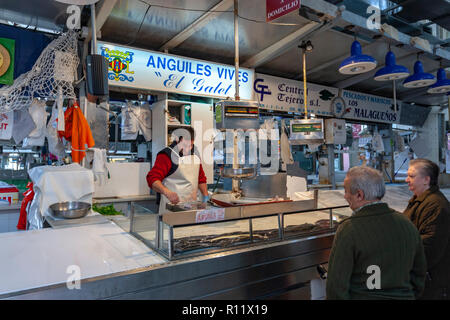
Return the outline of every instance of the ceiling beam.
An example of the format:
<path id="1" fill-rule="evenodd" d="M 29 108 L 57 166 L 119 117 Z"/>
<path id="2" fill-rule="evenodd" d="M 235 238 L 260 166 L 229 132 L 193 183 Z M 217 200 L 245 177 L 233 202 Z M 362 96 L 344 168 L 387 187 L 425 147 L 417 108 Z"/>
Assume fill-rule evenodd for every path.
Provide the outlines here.
<path id="1" fill-rule="evenodd" d="M 344 89 L 358 83 L 369 79 L 373 77 L 377 71 L 385 67 L 385 63 L 370 71 L 365 73 L 359 74 L 355 76 L 337 82 L 332 85 L 333 86 L 339 88 Z M 398 58 L 397 61 L 400 61 L 409 57 L 417 55 L 417 52 L 412 52 Z"/>
<path id="2" fill-rule="evenodd" d="M 222 14 L 221 10 L 222 11 L 227 11 L 234 6 L 234 0 L 223 0 L 213 7 L 184 29 L 172 38 L 159 48 L 160 51 L 170 50 L 176 47 L 182 43 L 195 33 L 201 29 L 218 16 Z"/>
<path id="3" fill-rule="evenodd" d="M 299 45 L 299 40 L 306 40 L 319 33 L 329 30 L 331 30 L 340 19 L 341 13 L 341 9 L 338 9 L 334 16 L 331 17 L 326 14 L 320 17 L 320 22 L 311 21 L 297 30 L 265 49 L 246 60 L 242 65 L 244 67 L 251 68 L 255 68 L 279 56 L 296 45 Z"/>
<path id="4" fill-rule="evenodd" d="M 95 20 L 96 28 L 97 35 L 100 30 L 106 21 L 108 17 L 112 11 L 117 2 L 117 0 L 104 0 L 96 4 L 96 16 Z M 88 28 L 89 30 L 84 42 L 86 45 L 92 39 L 92 35 L 91 20 L 89 20 L 88 24 Z"/>
<path id="5" fill-rule="evenodd" d="M 407 101 L 414 98 L 422 96 L 427 94 L 427 90 L 429 89 L 428 85 L 427 87 L 419 88 L 410 90 L 398 96 L 398 99 L 402 101 Z"/>
<path id="6" fill-rule="evenodd" d="M 353 25 L 371 32 L 375 34 L 382 34 L 387 38 L 404 44 L 413 49 L 421 50 L 430 55 L 434 55 L 450 61 L 450 51 L 440 48 L 433 47 L 429 48 L 424 48 L 416 41 L 413 40 L 415 38 L 401 32 L 396 33 L 395 38 L 387 32 L 382 32 L 378 29 L 368 29 L 367 24 L 367 18 L 358 15 L 345 9 L 341 15 L 341 20 Z M 303 0 L 301 5 L 330 16 L 332 17 L 336 17 L 340 8 L 324 0 Z"/>
<path id="7" fill-rule="evenodd" d="M 316 22 L 311 21 L 307 24 L 296 31 L 292 33 L 253 56 L 246 60 L 242 65 L 244 67 L 251 68 L 255 68 L 265 63 L 270 60 L 275 58 L 294 46 L 299 44 L 299 40 L 316 30 L 322 25 Z"/>

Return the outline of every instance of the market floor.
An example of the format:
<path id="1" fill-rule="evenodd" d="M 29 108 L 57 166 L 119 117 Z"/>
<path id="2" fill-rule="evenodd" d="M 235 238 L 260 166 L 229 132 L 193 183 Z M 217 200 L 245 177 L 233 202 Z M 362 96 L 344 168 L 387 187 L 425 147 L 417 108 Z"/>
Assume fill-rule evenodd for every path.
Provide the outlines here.
<path id="1" fill-rule="evenodd" d="M 400 212 L 404 211 L 407 205 L 409 200 L 413 194 L 409 189 L 407 184 L 386 184 L 386 192 L 384 198 L 381 200 L 385 202 L 392 208 Z M 344 198 L 344 191 L 342 187 L 341 187 L 336 190 L 319 190 L 319 206 L 332 206 L 345 205 L 347 204 Z M 442 188 L 440 189 L 446 197 L 450 200 L 450 188 Z"/>

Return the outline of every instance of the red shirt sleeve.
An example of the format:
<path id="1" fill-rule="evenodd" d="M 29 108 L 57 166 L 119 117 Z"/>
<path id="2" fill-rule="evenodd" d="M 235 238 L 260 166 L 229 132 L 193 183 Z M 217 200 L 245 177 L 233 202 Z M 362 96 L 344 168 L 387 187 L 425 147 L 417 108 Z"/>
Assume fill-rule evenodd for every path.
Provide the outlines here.
<path id="1" fill-rule="evenodd" d="M 201 164 L 200 165 L 198 181 L 198 184 L 207 183 L 207 179 Z"/>
<path id="2" fill-rule="evenodd" d="M 158 180 L 161 181 L 166 177 L 170 170 L 172 165 L 171 161 L 168 155 L 164 153 L 161 153 L 156 156 L 155 164 L 149 172 L 146 178 L 149 188 L 151 188 L 153 183 Z"/>

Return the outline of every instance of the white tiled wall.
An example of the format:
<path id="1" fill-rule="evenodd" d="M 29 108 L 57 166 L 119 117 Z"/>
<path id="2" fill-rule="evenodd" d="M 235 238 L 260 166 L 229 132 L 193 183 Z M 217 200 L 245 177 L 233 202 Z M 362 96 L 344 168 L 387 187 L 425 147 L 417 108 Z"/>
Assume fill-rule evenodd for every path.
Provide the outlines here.
<path id="1" fill-rule="evenodd" d="M 16 227 L 17 225 L 20 213 L 18 212 L 16 213 L 0 213 L 0 233 L 5 232 L 9 232 L 18 231 Z"/>

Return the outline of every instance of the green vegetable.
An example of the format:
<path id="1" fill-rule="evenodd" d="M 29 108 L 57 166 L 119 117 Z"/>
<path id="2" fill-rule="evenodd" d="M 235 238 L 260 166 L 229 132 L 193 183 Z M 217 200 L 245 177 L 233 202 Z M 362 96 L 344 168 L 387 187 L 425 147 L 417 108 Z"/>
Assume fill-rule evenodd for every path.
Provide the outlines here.
<path id="1" fill-rule="evenodd" d="M 92 207 L 93 210 L 103 215 L 123 215 L 123 212 L 121 211 L 117 211 L 112 204 L 107 206 L 100 207 L 95 204 Z"/>

